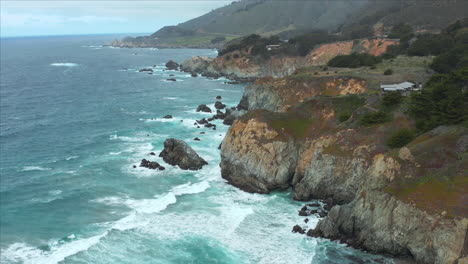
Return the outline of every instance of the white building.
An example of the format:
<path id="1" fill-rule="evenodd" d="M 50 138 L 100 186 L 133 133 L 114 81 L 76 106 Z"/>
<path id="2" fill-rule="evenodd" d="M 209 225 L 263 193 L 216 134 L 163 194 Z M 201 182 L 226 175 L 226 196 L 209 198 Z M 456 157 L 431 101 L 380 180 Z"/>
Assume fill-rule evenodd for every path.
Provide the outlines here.
<path id="1" fill-rule="evenodd" d="M 383 93 L 385 93 L 393 91 L 398 91 L 406 93 L 412 91 L 419 90 L 419 86 L 417 89 L 417 85 L 411 82 L 406 81 L 401 83 L 396 84 L 392 84 L 382 85 L 380 86 Z"/>

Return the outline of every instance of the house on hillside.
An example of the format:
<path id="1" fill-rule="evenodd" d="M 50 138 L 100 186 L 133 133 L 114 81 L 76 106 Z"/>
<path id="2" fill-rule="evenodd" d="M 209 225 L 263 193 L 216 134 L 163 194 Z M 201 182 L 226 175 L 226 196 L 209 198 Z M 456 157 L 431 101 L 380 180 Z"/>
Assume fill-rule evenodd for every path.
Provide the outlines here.
<path id="1" fill-rule="evenodd" d="M 417 84 L 410 82 L 406 81 L 401 83 L 395 84 L 382 84 L 380 87 L 383 94 L 393 91 L 398 91 L 402 93 L 403 95 L 407 95 L 411 92 L 414 91 L 418 91 L 422 88 L 422 84 L 420 82 L 417 86 Z"/>
<path id="2" fill-rule="evenodd" d="M 281 48 L 281 45 L 266 45 L 266 49 L 269 51 L 277 50 Z"/>

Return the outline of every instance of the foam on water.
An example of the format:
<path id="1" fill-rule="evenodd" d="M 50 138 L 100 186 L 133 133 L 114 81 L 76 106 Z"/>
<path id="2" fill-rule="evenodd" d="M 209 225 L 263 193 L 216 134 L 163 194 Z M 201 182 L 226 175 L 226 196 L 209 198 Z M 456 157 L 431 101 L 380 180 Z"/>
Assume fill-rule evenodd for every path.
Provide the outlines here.
<path id="1" fill-rule="evenodd" d="M 63 67 L 75 67 L 80 65 L 76 63 L 75 63 L 51 63 L 50 66 Z"/>
<path id="2" fill-rule="evenodd" d="M 22 171 L 47 171 L 52 169 L 50 168 L 46 168 L 38 166 L 24 166 L 22 169 Z"/>

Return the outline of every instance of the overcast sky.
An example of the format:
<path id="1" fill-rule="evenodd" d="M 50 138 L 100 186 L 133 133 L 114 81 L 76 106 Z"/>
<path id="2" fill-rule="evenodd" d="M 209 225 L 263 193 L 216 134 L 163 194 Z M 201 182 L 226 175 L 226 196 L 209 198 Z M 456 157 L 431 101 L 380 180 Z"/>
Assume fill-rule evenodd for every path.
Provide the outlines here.
<path id="1" fill-rule="evenodd" d="M 56 1 L 52 0 L 46 1 L 23 1 L 19 0 L 11 1 L 0 0 L 0 33 L 1 37 L 12 36 L 62 35 L 69 34 L 129 33 L 151 33 L 166 25 L 174 25 L 204 14 L 214 9 L 228 4 L 233 1 L 211 0 L 199 1 L 195 0 L 181 1 L 159 1 L 155 0 L 139 1 Z"/>

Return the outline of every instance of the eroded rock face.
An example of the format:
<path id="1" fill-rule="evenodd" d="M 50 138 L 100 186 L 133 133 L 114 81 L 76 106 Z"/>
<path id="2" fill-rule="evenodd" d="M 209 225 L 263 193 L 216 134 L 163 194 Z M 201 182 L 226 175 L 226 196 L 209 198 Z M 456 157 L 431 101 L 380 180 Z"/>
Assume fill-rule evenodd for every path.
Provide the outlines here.
<path id="1" fill-rule="evenodd" d="M 246 87 L 240 105 L 247 110 L 264 109 L 276 112 L 283 112 L 293 105 L 300 103 L 313 96 L 325 95 L 328 96 L 335 96 L 351 94 L 361 94 L 368 91 L 367 81 L 359 78 L 343 77 L 311 77 L 305 80 L 296 79 L 294 76 L 277 79 L 268 78 L 260 79 L 254 84 Z"/>
<path id="2" fill-rule="evenodd" d="M 222 176 L 230 183 L 248 192 L 268 193 L 272 190 L 279 189 L 284 189 L 289 187 L 289 182 L 293 175 L 296 161 L 294 142 L 292 138 L 286 138 L 283 140 L 277 140 L 279 134 L 265 123 L 256 119 L 251 119 L 247 121 L 237 120 L 231 127 L 222 145 L 221 152 L 222 162 L 220 163 Z"/>
<path id="3" fill-rule="evenodd" d="M 467 218 L 457 219 L 447 219 L 439 215 L 431 215 L 397 199 L 389 194 L 378 191 L 369 191 L 364 195 L 354 200 L 349 204 L 333 207 L 327 217 L 319 222 L 314 232 L 322 236 L 333 239 L 348 237 L 354 239 L 356 244 L 376 252 L 387 252 L 397 255 L 412 256 L 421 263 L 457 263 L 464 246 L 468 222 Z"/>
<path id="4" fill-rule="evenodd" d="M 281 113 L 258 109 L 249 112 L 234 122 L 223 141 L 221 152 L 221 162 L 222 176 L 230 183 L 246 191 L 263 193 L 292 186 L 295 194 L 294 198 L 300 200 L 332 198 L 336 204 L 329 213 L 310 234 L 340 240 L 368 250 L 412 257 L 422 263 L 454 263 L 465 256 L 468 210 L 466 206 L 466 187 L 462 182 L 468 163 L 461 158 L 468 148 L 468 130 L 460 126 L 440 127 L 422 135 L 401 149 L 391 150 L 385 143 L 393 132 L 402 128 L 414 128 L 413 120 L 396 113 L 392 122 L 370 127 L 360 126 L 355 116 L 369 108 L 369 101 L 354 110 L 348 122 L 339 122 L 336 111 L 340 111 L 341 97 L 318 97 L 310 99 Z M 448 177 L 454 184 L 444 187 L 441 178 Z M 249 109 L 253 99 L 249 96 L 247 105 Z M 412 184 L 423 179 L 422 184 Z"/>
<path id="5" fill-rule="evenodd" d="M 213 59 L 208 57 L 199 56 L 195 56 L 183 62 L 181 66 L 181 70 L 185 71 L 199 74 L 205 72 L 207 69 L 210 63 Z"/>
<path id="6" fill-rule="evenodd" d="M 181 140 L 171 138 L 164 141 L 164 150 L 158 155 L 167 163 L 174 166 L 178 166 L 184 170 L 200 170 L 203 166 L 208 164 L 205 160 L 198 155 L 188 144 Z"/>

